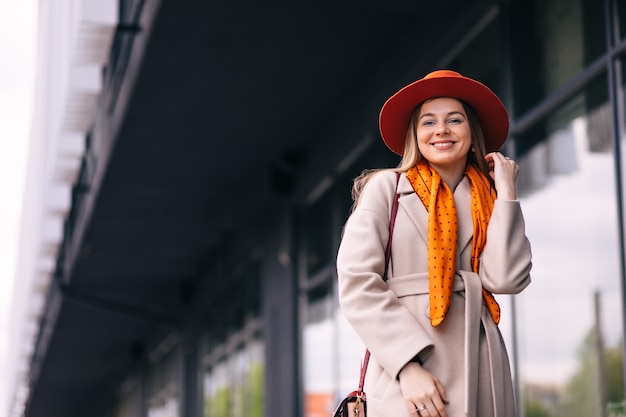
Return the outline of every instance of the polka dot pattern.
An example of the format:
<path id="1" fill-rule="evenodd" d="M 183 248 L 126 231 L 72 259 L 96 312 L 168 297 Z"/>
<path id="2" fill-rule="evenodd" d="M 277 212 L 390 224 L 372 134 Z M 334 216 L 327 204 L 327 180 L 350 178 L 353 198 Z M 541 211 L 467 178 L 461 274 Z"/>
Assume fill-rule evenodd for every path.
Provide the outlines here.
<path id="1" fill-rule="evenodd" d="M 436 327 L 442 323 L 449 309 L 453 283 L 456 269 L 455 262 L 458 242 L 458 219 L 452 191 L 435 170 L 430 167 L 426 161 L 421 161 L 416 166 L 407 171 L 407 177 L 426 208 L 428 212 L 428 254 L 430 310 L 431 324 Z M 469 165 L 465 173 L 471 181 L 472 214 L 474 234 L 472 244 L 472 270 L 478 272 L 480 255 L 486 243 L 486 233 L 495 198 L 495 192 L 486 177 Z M 492 294 L 483 289 L 483 295 L 490 314 L 497 324 L 500 319 L 500 308 Z"/>

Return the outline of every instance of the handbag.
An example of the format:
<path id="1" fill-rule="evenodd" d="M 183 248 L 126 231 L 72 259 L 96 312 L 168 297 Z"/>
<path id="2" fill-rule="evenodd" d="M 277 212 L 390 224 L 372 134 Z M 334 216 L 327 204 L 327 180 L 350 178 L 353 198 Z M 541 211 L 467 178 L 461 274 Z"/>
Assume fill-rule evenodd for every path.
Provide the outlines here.
<path id="1" fill-rule="evenodd" d="M 366 417 L 367 413 L 366 402 L 366 395 L 363 389 L 365 377 L 370 356 L 370 352 L 367 348 L 361 365 L 358 389 L 347 395 L 339 404 L 333 413 L 333 417 Z M 395 220 L 397 212 L 399 196 L 397 192 L 397 182 L 396 185 L 396 191 L 389 222 L 389 237 L 385 253 L 385 268 L 382 279 L 387 280 L 387 273 L 391 252 L 391 245 Z M 400 173 L 397 173 L 397 180 L 399 180 Z"/>

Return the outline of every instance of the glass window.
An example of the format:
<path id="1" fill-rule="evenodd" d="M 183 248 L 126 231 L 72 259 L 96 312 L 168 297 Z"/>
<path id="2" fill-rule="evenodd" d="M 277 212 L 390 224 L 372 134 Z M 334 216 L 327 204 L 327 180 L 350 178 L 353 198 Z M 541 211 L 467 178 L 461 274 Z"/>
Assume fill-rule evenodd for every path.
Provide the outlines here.
<path id="1" fill-rule="evenodd" d="M 336 369 L 336 358 L 334 358 L 334 351 L 335 335 L 332 317 L 332 291 L 329 280 L 324 286 L 319 286 L 314 290 L 308 292 L 304 316 L 305 323 L 302 337 L 303 355 L 304 417 L 310 417 L 320 415 L 329 415 L 334 398 L 332 389 L 334 380 L 333 375 Z"/>
<path id="2" fill-rule="evenodd" d="M 229 416 L 229 410 L 232 408 L 231 403 L 231 397 L 232 397 L 230 385 L 228 379 L 228 367 L 226 359 L 222 359 L 208 368 L 204 374 L 203 382 L 204 390 L 204 417 L 225 417 Z"/>
<path id="3" fill-rule="evenodd" d="M 227 340 L 220 344 L 212 345 L 204 360 L 205 366 L 202 378 L 203 388 L 203 417 L 265 417 L 265 392 L 263 387 L 265 379 L 264 344 L 261 337 L 261 332 L 250 330 L 258 327 L 258 323 L 251 321 L 247 328 L 230 336 Z M 238 339 L 243 341 L 237 344 Z"/>
<path id="4" fill-rule="evenodd" d="M 159 354 L 158 358 L 154 360 L 149 369 L 147 385 L 148 387 L 148 409 L 147 413 L 148 417 L 179 417 L 179 372 L 180 348 L 170 346 L 171 339 L 167 338 L 162 344 L 161 348 L 164 352 Z"/>
<path id="5" fill-rule="evenodd" d="M 116 411 L 114 414 L 115 417 L 135 417 L 137 410 L 137 406 L 139 398 L 138 387 L 137 381 L 133 378 L 131 378 L 122 385 L 116 406 Z"/>
<path id="6" fill-rule="evenodd" d="M 265 345 L 263 341 L 263 327 L 260 319 L 260 264 L 256 261 L 244 266 L 239 278 L 231 276 L 231 280 L 236 289 L 231 292 L 238 295 L 234 298 L 230 297 L 229 302 L 223 307 L 222 320 L 217 320 L 202 340 L 200 350 L 202 354 L 201 382 L 202 386 L 203 417 L 265 417 L 265 392 L 264 388 L 265 376 Z"/>
<path id="7" fill-rule="evenodd" d="M 541 100 L 561 87 L 581 71 L 586 65 L 600 57 L 606 51 L 604 35 L 604 10 L 602 4 L 594 0 L 516 0 L 511 2 L 510 25 L 511 40 L 510 49 L 515 100 L 514 110 L 516 116 L 522 115 Z"/>
<path id="8" fill-rule="evenodd" d="M 516 298 L 519 370 L 523 403 L 527 415 L 564 416 L 607 415 L 605 410 L 620 408 L 624 398 L 622 365 L 623 361 L 623 347 L 621 287 L 614 158 L 612 146 L 606 76 L 601 75 L 581 92 L 548 116 L 535 128 L 517 139 L 521 171 L 518 183 L 522 194 L 520 198 L 533 251 L 532 284 Z"/>
<path id="9" fill-rule="evenodd" d="M 358 385 L 359 367 L 365 351 L 354 331 L 344 318 L 339 306 L 334 289 L 335 277 L 333 273 L 333 279 L 309 291 L 304 313 L 303 352 L 304 417 L 326 416 L 331 414 L 339 399 L 355 389 Z"/>

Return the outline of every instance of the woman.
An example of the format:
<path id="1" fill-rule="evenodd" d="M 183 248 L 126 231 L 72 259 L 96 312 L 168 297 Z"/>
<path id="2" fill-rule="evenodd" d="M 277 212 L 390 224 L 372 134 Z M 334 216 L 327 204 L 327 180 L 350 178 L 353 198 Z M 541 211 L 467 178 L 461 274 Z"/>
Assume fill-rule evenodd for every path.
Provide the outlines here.
<path id="1" fill-rule="evenodd" d="M 369 172 L 355 181 L 355 207 L 346 224 L 337 259 L 340 303 L 346 317 L 371 352 L 365 386 L 369 417 L 435 416 L 512 417 L 516 412 L 510 369 L 505 347 L 498 328 L 500 309 L 492 294 L 517 294 L 530 283 L 531 252 L 515 187 L 519 166 L 498 151 L 508 135 L 508 114 L 498 97 L 483 84 L 453 71 L 436 71 L 398 91 L 382 107 L 379 123 L 382 138 L 390 149 L 403 157 L 398 169 Z M 390 214 L 396 192 L 399 197 L 386 283 L 383 277 L 385 269 L 385 250 L 389 237 Z"/>

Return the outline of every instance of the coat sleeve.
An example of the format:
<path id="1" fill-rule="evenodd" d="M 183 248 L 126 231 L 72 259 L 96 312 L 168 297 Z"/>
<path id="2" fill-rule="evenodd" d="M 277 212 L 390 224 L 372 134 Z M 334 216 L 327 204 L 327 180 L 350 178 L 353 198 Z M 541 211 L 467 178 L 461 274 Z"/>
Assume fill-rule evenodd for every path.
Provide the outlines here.
<path id="1" fill-rule="evenodd" d="M 389 220 L 395 191 L 396 175 L 390 171 L 384 171 L 372 176 L 363 192 L 359 204 L 346 223 L 337 258 L 339 301 L 346 318 L 374 357 L 392 377 L 397 377 L 403 366 L 419 354 L 423 360 L 433 348 L 433 342 L 416 319 L 399 301 L 396 295 L 389 289 L 383 279 L 385 265 L 385 250 L 389 235 Z"/>
<path id="2" fill-rule="evenodd" d="M 525 224 L 519 201 L 496 200 L 487 233 L 487 241 L 481 257 L 479 274 L 482 280 L 483 287 L 490 292 L 498 294 L 516 294 L 522 291 L 530 282 L 530 272 L 532 265 L 532 257 L 530 245 L 525 233 Z"/>

